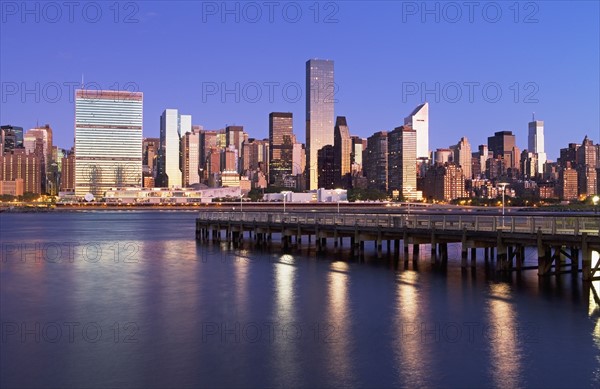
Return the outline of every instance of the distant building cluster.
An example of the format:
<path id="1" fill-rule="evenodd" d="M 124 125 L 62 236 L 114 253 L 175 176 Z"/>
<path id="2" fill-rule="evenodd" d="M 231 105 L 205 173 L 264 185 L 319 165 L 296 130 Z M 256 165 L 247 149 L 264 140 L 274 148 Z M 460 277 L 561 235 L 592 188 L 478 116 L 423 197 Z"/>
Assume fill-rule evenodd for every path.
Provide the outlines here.
<path id="1" fill-rule="evenodd" d="M 235 188 L 241 195 L 253 190 L 278 189 L 282 191 L 307 192 L 303 199 L 315 197 L 318 189 L 355 189 L 376 190 L 396 199 L 446 202 L 466 198 L 496 198 L 507 183 L 511 195 L 570 201 L 600 193 L 600 147 L 586 136 L 580 144 L 571 143 L 561 150 L 558 162 L 548 161 L 544 145 L 544 122 L 533 118 L 528 125 L 527 149 L 520 151 L 513 131 L 499 131 L 488 137 L 486 144 L 473 148 L 465 136 L 449 147 L 429 151 L 429 105 L 426 101 L 408 114 L 400 125 L 392 130 L 377 131 L 365 139 L 351 134 L 348 117 L 334 115 L 334 61 L 313 59 L 306 62 L 306 143 L 300 142 L 294 133 L 292 112 L 272 112 L 268 114 L 268 139 L 255 139 L 238 124 L 211 130 L 193 124 L 192 116 L 181 113 L 178 109 L 165 109 L 160 116 L 160 134 L 158 138 L 143 138 L 143 92 L 77 90 L 75 98 L 75 140 L 73 148 L 65 150 L 53 145 L 51 125 L 38 126 L 24 132 L 22 127 L 4 125 L 0 127 L 0 195 L 20 196 L 26 193 L 69 196 L 80 199 L 88 195 L 110 201 L 133 196 L 136 202 L 163 202 L 166 194 L 186 201 L 207 200 L 199 191 L 215 188 Z"/>

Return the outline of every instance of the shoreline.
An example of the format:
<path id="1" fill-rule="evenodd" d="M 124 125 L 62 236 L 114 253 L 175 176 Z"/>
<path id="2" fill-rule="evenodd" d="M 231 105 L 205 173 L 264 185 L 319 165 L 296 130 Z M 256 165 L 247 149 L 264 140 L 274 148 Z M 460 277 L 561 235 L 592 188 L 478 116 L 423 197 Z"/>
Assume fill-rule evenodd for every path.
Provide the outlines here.
<path id="1" fill-rule="evenodd" d="M 197 205 L 129 205 L 69 204 L 53 205 L 49 206 L 29 204 L 9 205 L 0 205 L 0 213 L 28 213 L 110 211 L 131 212 L 154 211 L 175 212 L 226 211 L 240 211 L 240 203 L 216 203 Z M 501 214 L 501 208 L 497 207 L 464 206 L 446 205 L 436 205 L 416 203 L 409 206 L 392 203 L 373 203 L 339 203 L 339 209 L 344 213 L 360 213 L 364 212 L 381 213 L 395 213 L 404 214 L 413 212 L 420 213 L 457 213 L 497 215 Z M 574 215 L 593 216 L 600 217 L 593 207 L 585 208 L 577 207 L 573 209 L 550 206 L 541 208 L 521 207 L 506 207 L 506 213 L 511 214 L 556 214 L 557 216 Z M 286 203 L 285 208 L 290 212 L 331 212 L 335 213 L 338 209 L 338 203 Z M 270 211 L 281 212 L 285 205 L 280 202 L 249 202 L 242 205 L 242 210 L 246 212 L 257 211 Z"/>

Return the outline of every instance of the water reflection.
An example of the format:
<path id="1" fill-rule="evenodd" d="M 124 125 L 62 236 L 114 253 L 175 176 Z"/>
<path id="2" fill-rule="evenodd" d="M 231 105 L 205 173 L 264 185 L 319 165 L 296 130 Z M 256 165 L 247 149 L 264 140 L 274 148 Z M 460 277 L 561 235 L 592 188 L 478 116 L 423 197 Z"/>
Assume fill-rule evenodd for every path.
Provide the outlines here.
<path id="1" fill-rule="evenodd" d="M 234 312 L 234 317 L 243 322 L 248 319 L 248 308 L 249 304 L 248 301 L 249 297 L 248 288 L 248 280 L 251 264 L 243 254 L 241 255 L 233 255 L 234 280 L 235 284 L 235 297 L 233 303 L 230 305 L 229 309 Z"/>
<path id="2" fill-rule="evenodd" d="M 334 381 L 336 386 L 346 386 L 351 385 L 354 381 L 354 373 L 351 362 L 350 353 L 350 344 L 352 340 L 350 329 L 351 319 L 350 321 L 348 286 L 350 279 L 348 274 L 349 268 L 349 264 L 345 262 L 331 262 L 327 278 L 327 295 L 326 322 L 317 324 L 319 325 L 321 340 L 327 344 L 328 361 L 330 366 L 329 371 Z"/>
<path id="3" fill-rule="evenodd" d="M 294 264 L 294 258 L 290 255 L 283 255 L 278 262 L 274 263 L 275 293 L 275 305 L 274 309 L 276 317 L 275 322 L 275 328 L 281 328 L 292 325 L 297 322 L 294 292 L 296 289 L 296 274 L 297 270 Z M 300 376 L 299 370 L 300 362 L 298 356 L 298 346 L 296 342 L 289 341 L 279 338 L 274 344 L 274 358 L 275 366 L 274 370 L 277 386 L 287 383 L 294 383 L 299 384 Z"/>
<path id="4" fill-rule="evenodd" d="M 596 349 L 596 367 L 593 373 L 593 379 L 596 383 L 600 382 L 600 313 L 599 315 L 600 308 L 598 300 L 598 293 L 600 290 L 600 281 L 592 281 L 590 288 L 591 288 L 589 295 L 589 315 L 592 319 L 595 316 L 596 323 L 592 334 L 593 342 Z"/>
<path id="5" fill-rule="evenodd" d="M 519 344 L 518 329 L 518 319 L 511 298 L 511 290 L 508 284 L 500 283 L 490 285 L 490 295 L 487 300 L 488 304 L 487 308 L 489 324 L 484 331 L 485 340 L 489 342 L 490 352 L 490 360 L 492 364 L 491 375 L 494 383 L 496 387 L 505 387 L 516 388 L 520 386 L 521 380 L 522 351 Z"/>
<path id="6" fill-rule="evenodd" d="M 421 304 L 421 295 L 418 288 L 419 278 L 419 273 L 412 271 L 407 271 L 398 274 L 396 294 L 396 311 L 394 322 L 396 344 L 394 348 L 396 359 L 398 376 L 402 377 L 402 386 L 411 387 L 421 387 L 428 386 L 427 373 L 430 367 L 431 346 L 428 341 L 428 335 L 435 323 L 419 322 L 419 318 L 423 317 L 424 313 Z"/>

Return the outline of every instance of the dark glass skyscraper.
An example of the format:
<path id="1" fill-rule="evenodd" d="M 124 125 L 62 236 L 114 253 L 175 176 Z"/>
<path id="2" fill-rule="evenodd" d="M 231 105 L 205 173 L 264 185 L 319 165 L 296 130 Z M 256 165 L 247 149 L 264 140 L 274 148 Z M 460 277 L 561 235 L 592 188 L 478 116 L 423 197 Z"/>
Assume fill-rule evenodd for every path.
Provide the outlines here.
<path id="1" fill-rule="evenodd" d="M 334 147 L 330 145 L 326 145 L 318 151 L 318 168 L 319 172 L 318 181 L 318 187 L 326 189 L 334 189 L 336 177 L 335 172 L 335 158 Z"/>
<path id="2" fill-rule="evenodd" d="M 4 148 L 4 152 L 7 152 L 16 148 L 24 148 L 24 135 L 23 128 L 21 127 L 9 125 L 3 125 L 5 126 L 0 126 L 0 130 L 4 130 L 4 137 L 5 135 L 4 142 L 3 146 Z"/>
<path id="3" fill-rule="evenodd" d="M 282 186 L 284 176 L 292 174 L 293 146 L 293 118 L 292 113 L 273 112 L 269 114 L 269 184 Z"/>
<path id="4" fill-rule="evenodd" d="M 499 157 L 503 159 L 507 168 L 518 167 L 518 157 L 520 157 L 520 153 L 516 145 L 515 135 L 513 135 L 512 131 L 500 131 L 495 133 L 493 137 L 488 137 L 488 149 L 493 152 L 494 159 L 495 158 Z"/>
<path id="5" fill-rule="evenodd" d="M 351 167 L 352 145 L 352 139 L 349 133 L 349 130 L 345 116 L 338 116 L 336 119 L 336 123 L 334 133 L 334 147 L 335 169 L 335 178 L 337 187 L 348 188 L 351 183 Z"/>
<path id="6" fill-rule="evenodd" d="M 388 188 L 388 135 L 387 131 L 381 131 L 374 134 L 367 139 L 367 148 L 366 148 L 363 160 L 365 176 L 367 177 L 369 187 L 377 189 L 386 192 Z"/>
<path id="7" fill-rule="evenodd" d="M 326 145 L 333 145 L 334 141 L 334 102 L 335 98 L 334 69 L 334 62 L 331 60 L 321 60 L 313 59 L 306 62 L 306 161 L 307 189 L 317 189 L 319 172 L 317 163 L 318 151 Z"/>

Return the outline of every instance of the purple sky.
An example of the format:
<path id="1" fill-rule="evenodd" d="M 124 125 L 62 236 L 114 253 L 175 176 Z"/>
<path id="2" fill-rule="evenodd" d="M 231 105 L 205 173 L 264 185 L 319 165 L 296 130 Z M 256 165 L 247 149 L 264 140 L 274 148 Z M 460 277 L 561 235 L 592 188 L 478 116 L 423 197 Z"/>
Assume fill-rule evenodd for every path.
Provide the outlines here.
<path id="1" fill-rule="evenodd" d="M 0 12 L 0 77 L 2 85 L 0 123 L 27 127 L 48 123 L 54 128 L 55 143 L 65 148 L 73 146 L 74 105 L 70 91 L 82 79 L 91 88 L 138 90 L 144 92 L 144 137 L 158 136 L 160 114 L 166 108 L 177 108 L 206 129 L 219 129 L 228 124 L 243 125 L 251 137 L 263 138 L 268 136 L 268 114 L 274 110 L 294 113 L 294 131 L 300 140 L 305 140 L 304 66 L 308 58 L 323 58 L 335 60 L 336 115 L 346 115 L 351 133 L 366 137 L 379 130 L 390 130 L 403 123 L 403 118 L 425 99 L 430 102 L 430 148 L 447 147 L 467 135 L 474 149 L 496 131 L 513 130 L 520 148 L 527 148 L 527 125 L 533 114 L 545 121 L 546 151 L 553 161 L 568 142 L 580 142 L 587 133 L 596 143 L 600 140 L 600 27 L 600 9 L 597 1 L 567 2 L 479 2 L 472 10 L 463 2 L 320 2 L 238 2 L 141 2 L 81 2 L 71 10 L 62 2 L 2 2 Z"/>

